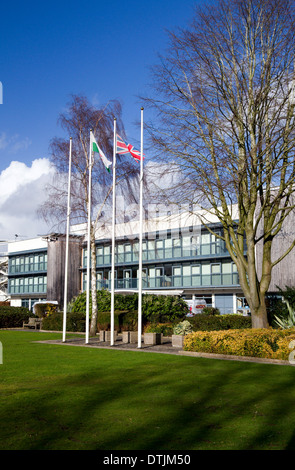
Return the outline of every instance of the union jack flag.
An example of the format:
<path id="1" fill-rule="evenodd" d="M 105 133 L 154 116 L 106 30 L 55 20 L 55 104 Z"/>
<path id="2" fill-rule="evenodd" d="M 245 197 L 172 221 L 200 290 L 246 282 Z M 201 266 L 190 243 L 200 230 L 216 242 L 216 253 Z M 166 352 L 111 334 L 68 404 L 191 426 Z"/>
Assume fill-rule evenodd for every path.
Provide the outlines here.
<path id="1" fill-rule="evenodd" d="M 137 161 L 140 161 L 141 159 L 141 152 L 135 149 L 134 148 L 131 144 L 126 144 L 121 137 L 117 134 L 117 144 L 116 153 L 119 154 L 125 154 L 130 153 L 133 158 Z"/>

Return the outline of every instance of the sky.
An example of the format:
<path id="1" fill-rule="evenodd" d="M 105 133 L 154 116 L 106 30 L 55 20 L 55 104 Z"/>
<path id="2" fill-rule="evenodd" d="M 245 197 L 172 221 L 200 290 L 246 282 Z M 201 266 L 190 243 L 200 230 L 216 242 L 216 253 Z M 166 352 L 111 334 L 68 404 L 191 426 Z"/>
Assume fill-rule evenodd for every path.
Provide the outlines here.
<path id="1" fill-rule="evenodd" d="M 138 96 L 147 94 L 151 78 L 150 67 L 158 63 L 158 54 L 164 53 L 168 45 L 167 31 L 187 26 L 193 15 L 194 6 L 202 0 L 96 0 L 82 1 L 52 0 L 48 2 L 17 0 L 13 2 L 2 2 L 0 10 L 1 21 L 0 38 L 0 80 L 2 84 L 3 96 L 0 106 L 0 240 L 13 240 L 17 237 L 27 238 L 46 233 L 52 228 L 36 217 L 36 209 L 45 197 L 44 189 L 53 172 L 50 162 L 49 144 L 52 138 L 65 136 L 57 121 L 59 114 L 65 111 L 72 94 L 83 94 L 93 104 L 99 106 L 112 99 L 119 99 L 123 106 L 123 118 L 129 142 L 140 141 L 139 130 L 135 123 L 140 120 L 141 103 Z"/>

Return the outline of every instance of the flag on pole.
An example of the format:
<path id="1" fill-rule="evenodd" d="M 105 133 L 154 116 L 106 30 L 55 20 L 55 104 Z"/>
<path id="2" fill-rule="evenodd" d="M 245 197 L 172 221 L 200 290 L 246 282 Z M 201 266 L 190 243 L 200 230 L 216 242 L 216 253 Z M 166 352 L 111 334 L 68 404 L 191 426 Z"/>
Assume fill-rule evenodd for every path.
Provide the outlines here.
<path id="1" fill-rule="evenodd" d="M 113 162 L 109 161 L 103 152 L 98 145 L 94 137 L 93 132 L 92 134 L 92 140 L 91 147 L 93 152 L 99 153 L 99 155 L 107 171 L 110 173 L 110 166 L 112 163 Z"/>
<path id="2" fill-rule="evenodd" d="M 125 154 L 130 153 L 133 158 L 137 161 L 140 162 L 141 158 L 141 152 L 135 149 L 134 148 L 131 144 L 126 144 L 121 137 L 117 134 L 117 140 L 116 153 L 119 154 Z"/>

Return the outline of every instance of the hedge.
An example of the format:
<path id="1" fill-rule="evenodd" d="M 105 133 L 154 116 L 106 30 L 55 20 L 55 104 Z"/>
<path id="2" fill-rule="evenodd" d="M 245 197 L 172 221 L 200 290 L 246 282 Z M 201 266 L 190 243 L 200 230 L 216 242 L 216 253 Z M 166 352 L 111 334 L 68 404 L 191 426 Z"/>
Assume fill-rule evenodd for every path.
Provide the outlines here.
<path id="1" fill-rule="evenodd" d="M 232 329 L 251 328 L 251 317 L 237 314 L 210 315 L 205 314 L 198 314 L 188 319 L 192 326 L 194 331 L 220 331 Z"/>
<path id="2" fill-rule="evenodd" d="M 67 331 L 78 332 L 85 332 L 85 328 L 86 322 L 85 314 L 79 313 L 73 312 L 75 313 L 68 313 L 67 316 L 66 327 Z M 55 312 L 43 318 L 42 323 L 42 329 L 52 331 L 62 331 L 63 327 L 63 312 Z"/>
<path id="3" fill-rule="evenodd" d="M 289 347 L 290 342 L 295 339 L 295 329 L 284 330 L 274 329 L 250 329 L 222 331 L 200 332 L 194 332 L 186 336 L 184 340 L 184 345 L 183 350 L 188 351 L 243 356 L 263 358 L 287 360 L 291 351 Z"/>
<path id="4" fill-rule="evenodd" d="M 173 324 L 169 323 L 159 323 L 155 324 L 147 324 L 144 329 L 144 332 L 147 333 L 160 333 L 164 335 L 162 336 L 171 336 L 173 333 Z"/>
<path id="5" fill-rule="evenodd" d="M 137 330 L 137 320 L 138 312 L 136 311 L 131 312 L 125 311 L 114 311 L 114 326 L 118 331 L 129 330 Z M 86 316 L 84 312 L 67 312 L 66 331 L 77 332 L 85 332 L 86 326 Z M 62 331 L 63 327 L 63 312 L 57 312 L 44 317 L 42 323 L 42 329 L 45 330 Z M 98 312 L 97 330 L 110 330 L 110 310 L 105 312 Z"/>
<path id="6" fill-rule="evenodd" d="M 142 315 L 143 323 L 151 322 L 154 323 L 160 323 L 182 321 L 188 312 L 188 307 L 185 301 L 178 296 L 168 296 L 160 295 L 144 294 L 142 297 Z M 115 294 L 115 310 L 119 311 L 134 312 L 138 310 L 138 293 L 125 295 L 121 294 Z M 110 312 L 111 306 L 111 293 L 106 290 L 97 290 L 97 304 L 98 312 Z M 68 307 L 71 312 L 86 312 L 86 292 L 84 292 L 71 301 Z M 91 292 L 90 295 L 90 316 L 92 312 Z"/>
<path id="7" fill-rule="evenodd" d="M 22 307 L 16 307 L 4 305 L 0 305 L 0 328 L 15 328 L 22 327 L 23 323 L 28 321 L 28 318 L 32 315 L 28 308 Z"/>

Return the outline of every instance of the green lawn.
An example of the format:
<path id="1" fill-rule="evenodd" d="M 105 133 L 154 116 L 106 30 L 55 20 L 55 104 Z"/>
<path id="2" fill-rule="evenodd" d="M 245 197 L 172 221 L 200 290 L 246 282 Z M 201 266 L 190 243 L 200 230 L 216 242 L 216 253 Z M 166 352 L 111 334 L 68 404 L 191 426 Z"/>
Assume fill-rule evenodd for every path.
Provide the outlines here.
<path id="1" fill-rule="evenodd" d="M 0 331 L 0 340 L 3 346 L 3 363 L 0 367 L 1 382 L 0 421 L 0 450 L 40 449 L 82 450 L 202 450 L 295 449 L 295 368 L 291 366 L 268 365 L 187 357 L 131 351 L 120 351 L 34 343 L 35 340 L 61 338 L 61 335 L 38 332 Z"/>

